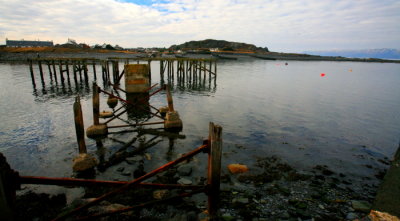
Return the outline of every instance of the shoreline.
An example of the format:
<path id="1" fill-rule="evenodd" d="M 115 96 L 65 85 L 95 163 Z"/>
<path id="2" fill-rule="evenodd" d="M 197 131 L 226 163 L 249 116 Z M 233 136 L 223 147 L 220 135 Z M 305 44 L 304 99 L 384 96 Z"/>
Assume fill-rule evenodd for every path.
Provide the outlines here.
<path id="1" fill-rule="evenodd" d="M 285 53 L 272 52 L 262 53 L 240 53 L 232 51 L 233 52 L 209 52 L 205 53 L 199 52 L 189 52 L 185 54 L 167 54 L 162 56 L 172 56 L 179 57 L 184 56 L 193 57 L 191 56 L 209 58 L 211 57 L 219 59 L 239 60 L 244 57 L 248 58 L 264 60 L 285 60 L 308 61 L 326 61 L 363 62 L 386 63 L 400 63 L 400 60 L 393 60 L 373 58 L 349 58 L 343 57 L 319 56 L 303 54 Z M 49 50 L 45 51 L 35 51 L 33 50 L 25 52 L 10 52 L 0 48 L 0 63 L 24 63 L 28 61 L 28 59 L 35 59 L 38 55 L 42 58 L 89 58 L 106 59 L 112 57 L 127 58 L 148 57 L 152 54 L 142 53 L 137 53 L 122 51 L 100 50 L 96 51 L 88 50 L 69 50 L 62 52 L 56 50 L 52 51 Z"/>

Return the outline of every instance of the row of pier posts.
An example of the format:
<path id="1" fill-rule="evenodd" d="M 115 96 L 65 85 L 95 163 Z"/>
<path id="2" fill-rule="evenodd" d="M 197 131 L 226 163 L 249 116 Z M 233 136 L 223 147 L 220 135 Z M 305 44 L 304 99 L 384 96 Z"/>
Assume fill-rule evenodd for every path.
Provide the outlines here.
<path id="1" fill-rule="evenodd" d="M 166 73 L 169 79 L 174 79 L 175 74 L 177 78 L 184 82 L 186 78 L 188 82 L 195 81 L 199 81 L 204 80 L 208 77 L 210 80 L 212 77 L 216 77 L 217 67 L 216 62 L 212 60 L 200 59 L 190 59 L 186 60 L 182 59 L 180 60 L 176 60 L 176 67 L 177 71 L 175 72 L 175 60 L 160 60 L 160 74 L 162 79 L 164 79 L 164 74 Z"/>
<path id="2" fill-rule="evenodd" d="M 132 59 L 128 58 L 123 59 L 117 58 L 103 60 L 87 58 L 39 58 L 29 60 L 29 67 L 33 86 L 36 90 L 36 80 L 34 70 L 34 65 L 36 64 L 39 71 L 40 80 L 43 88 L 46 87 L 45 75 L 47 74 L 51 83 L 60 84 L 64 86 L 66 81 L 70 86 L 72 78 L 76 85 L 79 82 L 85 82 L 88 86 L 89 78 L 89 68 L 91 67 L 94 80 L 97 80 L 97 75 L 96 66 L 101 65 L 101 76 L 104 84 L 111 82 L 115 84 L 118 84 L 124 73 L 119 71 L 119 62 L 125 60 L 125 64 L 129 64 L 130 60 L 137 61 L 135 62 L 143 61 L 147 63 L 149 68 L 150 79 L 151 81 L 151 61 L 155 61 L 159 60 L 160 64 L 160 76 L 163 82 L 165 73 L 169 79 L 174 80 L 176 74 L 177 80 L 181 82 L 201 82 L 202 79 L 204 82 L 207 77 L 211 80 L 211 78 L 216 79 L 216 75 L 217 69 L 216 60 L 208 59 L 187 59 L 177 58 L 173 59 L 169 58 L 141 59 L 136 58 Z"/>

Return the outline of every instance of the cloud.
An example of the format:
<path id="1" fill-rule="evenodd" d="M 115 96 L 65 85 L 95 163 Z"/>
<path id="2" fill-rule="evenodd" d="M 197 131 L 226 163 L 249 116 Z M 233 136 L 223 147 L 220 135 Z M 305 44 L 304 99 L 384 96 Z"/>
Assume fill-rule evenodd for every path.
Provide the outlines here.
<path id="1" fill-rule="evenodd" d="M 171 0 L 167 1 L 97 0 L 93 1 L 77 0 L 60 0 L 56 1 L 44 0 L 31 1 L 23 0 L 6 1 L 0 0 L 0 38 L 19 39 L 32 39 L 53 40 L 58 43 L 65 43 L 68 37 L 91 44 L 108 42 L 126 47 L 135 47 L 168 46 L 191 40 L 199 40 L 210 38 L 250 43 L 277 51 L 295 51 L 340 48 L 400 48 L 398 37 L 400 33 L 400 12 L 400 2 L 389 0 L 385 1 L 365 0 L 358 1 L 330 0 L 323 1 L 313 0 L 286 1 L 280 0 Z"/>

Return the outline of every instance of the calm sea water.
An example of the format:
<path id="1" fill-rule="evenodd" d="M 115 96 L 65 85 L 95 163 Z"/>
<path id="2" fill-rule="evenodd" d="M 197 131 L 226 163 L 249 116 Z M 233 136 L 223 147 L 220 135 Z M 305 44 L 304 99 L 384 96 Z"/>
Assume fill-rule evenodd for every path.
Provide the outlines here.
<path id="1" fill-rule="evenodd" d="M 275 155 L 299 169 L 308 169 L 318 164 L 328 165 L 332 170 L 360 177 L 373 177 L 377 170 L 386 166 L 377 160 L 391 158 L 398 146 L 400 138 L 400 64 L 341 62 L 312 62 L 290 61 L 285 65 L 285 61 L 269 61 L 249 59 L 240 59 L 236 61 L 223 61 L 218 63 L 218 75 L 215 82 L 206 81 L 205 85 L 179 84 L 176 79 L 170 82 L 173 86 L 174 107 L 180 114 L 184 128 L 182 132 L 187 138 L 171 141 L 166 138 L 155 138 L 159 143 L 150 149 L 146 150 L 152 159 L 145 162 L 146 170 L 150 170 L 200 145 L 202 141 L 208 134 L 208 123 L 212 121 L 222 126 L 224 143 L 223 166 L 232 163 L 242 163 L 252 166 L 256 158 Z M 0 151 L 4 153 L 12 167 L 24 175 L 59 176 L 72 176 L 71 161 L 77 154 L 77 145 L 73 120 L 72 106 L 76 95 L 80 93 L 86 128 L 92 124 L 91 101 L 91 87 L 83 83 L 76 85 L 71 78 L 71 84 L 64 87 L 50 83 L 49 77 L 45 76 L 47 87 L 43 90 L 37 78 L 37 91 L 32 88 L 28 65 L 0 64 Z M 104 151 L 107 157 L 121 147 L 123 142 L 131 140 L 137 134 L 114 134 L 103 140 L 105 149 L 98 150 L 94 141 L 86 138 L 89 153 L 96 155 Z M 150 99 L 150 103 L 155 107 L 166 106 L 165 93 L 160 93 Z M 159 64 L 155 61 L 152 65 L 153 78 L 151 83 L 160 83 Z M 200 172 L 206 164 L 206 156 L 198 156 L 195 160 Z M 108 109 L 106 105 L 106 96 L 101 96 L 101 110 Z M 150 140 L 155 136 L 148 136 L 144 139 Z M 364 165 L 373 165 L 372 170 Z M 127 119 L 126 114 L 121 117 Z"/>

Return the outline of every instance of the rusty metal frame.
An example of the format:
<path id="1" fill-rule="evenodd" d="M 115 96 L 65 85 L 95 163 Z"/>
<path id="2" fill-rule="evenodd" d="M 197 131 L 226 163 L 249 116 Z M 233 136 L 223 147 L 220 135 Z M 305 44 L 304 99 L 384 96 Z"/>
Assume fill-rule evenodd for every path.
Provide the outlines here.
<path id="1" fill-rule="evenodd" d="M 114 195 L 130 188 L 130 187 L 134 187 L 141 183 L 142 181 L 152 177 L 159 173 L 164 171 L 179 163 L 184 161 L 189 158 L 193 157 L 195 155 L 201 152 L 209 152 L 209 142 L 206 143 L 187 153 L 181 157 L 162 166 L 148 173 L 125 184 L 118 188 L 106 193 L 99 197 L 79 207 L 74 209 L 67 213 L 63 214 L 52 221 L 60 220 L 64 220 L 66 218 L 76 214 Z M 208 192 L 209 183 L 205 188 Z"/>

